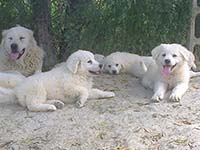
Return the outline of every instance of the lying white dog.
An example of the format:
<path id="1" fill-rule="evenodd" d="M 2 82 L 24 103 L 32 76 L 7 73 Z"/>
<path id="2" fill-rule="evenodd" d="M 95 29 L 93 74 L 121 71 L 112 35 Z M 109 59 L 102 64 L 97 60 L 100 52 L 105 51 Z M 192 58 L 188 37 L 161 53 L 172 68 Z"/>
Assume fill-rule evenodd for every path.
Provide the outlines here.
<path id="1" fill-rule="evenodd" d="M 178 44 L 161 44 L 153 49 L 152 51 L 152 55 L 156 62 L 156 64 L 152 64 L 144 75 L 142 80 L 142 84 L 146 87 L 148 87 L 154 90 L 154 94 L 152 98 L 152 100 L 157 102 L 163 99 L 165 94 L 168 90 L 172 90 L 171 94 L 169 98 L 173 101 L 180 101 L 180 100 L 188 88 L 190 77 L 200 75 L 200 73 L 199 72 L 195 73 L 196 72 L 190 71 L 191 67 L 195 67 L 194 60 L 194 55 L 184 47 Z"/>
<path id="2" fill-rule="evenodd" d="M 68 103 L 73 102 L 77 100 L 77 105 L 81 108 L 88 99 L 107 98 L 116 96 L 113 92 L 107 92 L 92 88 L 92 76 L 99 74 L 100 69 L 99 64 L 94 58 L 94 56 L 91 52 L 80 50 L 77 51 L 70 56 L 66 62 L 59 65 L 48 72 L 40 73 L 31 76 L 27 78 L 22 82 L 15 87 L 14 94 L 16 95 L 18 103 L 22 106 L 27 107 L 31 111 L 53 111 L 64 106 L 64 103 Z M 12 97 L 12 91 L 10 97 Z"/>
<path id="3" fill-rule="evenodd" d="M 154 63 L 154 60 L 150 57 L 140 56 L 138 55 L 125 52 L 114 52 L 106 57 L 103 62 L 104 67 L 103 67 L 104 72 L 115 75 L 115 74 L 124 73 L 129 73 L 137 77 L 141 77 L 144 73 L 143 69 L 141 68 L 147 67 L 147 69 L 150 64 Z M 146 63 L 144 67 L 142 62 Z"/>
<path id="4" fill-rule="evenodd" d="M 20 26 L 16 26 L 16 27 L 11 28 L 2 32 L 2 39 L 0 47 L 0 72 L 1 70 L 0 77 L 0 86 L 3 87 L 8 87 L 8 86 L 12 87 L 16 85 L 14 80 L 16 76 L 16 83 L 18 83 L 17 79 L 19 79 L 18 73 L 20 73 L 24 75 L 25 76 L 29 76 L 35 73 L 36 72 L 40 72 L 42 68 L 43 58 L 43 49 L 40 48 L 37 44 L 33 36 L 33 32 L 30 30 L 26 28 Z M 2 78 L 7 75 L 9 76 L 9 73 L 1 73 L 4 72 L 19 72 L 11 74 L 11 78 Z M 7 85 L 5 81 L 5 79 L 7 81 Z M 11 85 L 8 84 L 11 83 Z"/>

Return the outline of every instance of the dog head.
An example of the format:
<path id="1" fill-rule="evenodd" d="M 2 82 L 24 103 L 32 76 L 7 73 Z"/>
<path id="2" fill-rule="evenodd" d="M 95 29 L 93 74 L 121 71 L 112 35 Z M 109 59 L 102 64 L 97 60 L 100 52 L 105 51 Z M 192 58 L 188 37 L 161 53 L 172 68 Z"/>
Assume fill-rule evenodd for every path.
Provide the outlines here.
<path id="1" fill-rule="evenodd" d="M 120 72 L 123 67 L 123 65 L 122 65 L 118 62 L 111 59 L 107 57 L 108 58 L 105 58 L 103 65 L 104 69 L 103 67 L 104 72 L 108 73 L 112 75 L 116 75 L 120 73 Z"/>
<path id="2" fill-rule="evenodd" d="M 20 26 L 16 26 L 16 27 L 11 28 L 2 32 L 2 40 L 1 45 L 2 43 L 2 48 L 10 60 L 16 61 L 23 58 L 27 52 L 28 48 L 29 46 L 30 48 L 30 44 L 36 44 L 36 42 L 33 37 L 33 32 L 30 30 L 26 28 Z"/>
<path id="3" fill-rule="evenodd" d="M 87 75 L 97 75 L 99 74 L 102 67 L 94 58 L 94 56 L 91 52 L 83 50 L 79 50 L 71 54 L 67 60 L 67 67 L 70 72 L 74 74 Z"/>
<path id="4" fill-rule="evenodd" d="M 179 44 L 162 44 L 156 47 L 152 50 L 152 55 L 156 62 L 163 75 L 167 76 L 169 75 L 177 69 L 181 67 L 185 62 L 189 65 L 190 69 L 194 64 L 194 55 L 184 47 Z"/>

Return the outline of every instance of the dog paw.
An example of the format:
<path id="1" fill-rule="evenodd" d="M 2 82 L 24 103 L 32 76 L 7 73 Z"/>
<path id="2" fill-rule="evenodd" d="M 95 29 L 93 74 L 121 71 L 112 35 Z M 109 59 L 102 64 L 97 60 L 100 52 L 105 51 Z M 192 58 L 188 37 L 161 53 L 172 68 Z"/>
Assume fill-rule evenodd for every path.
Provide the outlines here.
<path id="1" fill-rule="evenodd" d="M 57 101 L 53 103 L 55 104 L 53 105 L 55 105 L 57 109 L 62 109 L 63 108 L 65 104 L 61 101 Z"/>
<path id="2" fill-rule="evenodd" d="M 115 97 L 115 93 L 113 92 L 107 92 L 106 97 Z"/>
<path id="3" fill-rule="evenodd" d="M 158 95 L 155 95 L 150 99 L 154 102 L 160 102 L 163 98 L 162 97 Z"/>
<path id="4" fill-rule="evenodd" d="M 181 99 L 181 95 L 174 93 L 172 93 L 169 98 L 171 101 L 175 102 L 179 102 Z"/>
<path id="5" fill-rule="evenodd" d="M 80 101 L 78 100 L 76 103 L 76 107 L 80 108 L 84 106 L 84 104 Z"/>
<path id="6" fill-rule="evenodd" d="M 49 105 L 47 110 L 50 111 L 54 111 L 58 109 L 53 105 Z"/>

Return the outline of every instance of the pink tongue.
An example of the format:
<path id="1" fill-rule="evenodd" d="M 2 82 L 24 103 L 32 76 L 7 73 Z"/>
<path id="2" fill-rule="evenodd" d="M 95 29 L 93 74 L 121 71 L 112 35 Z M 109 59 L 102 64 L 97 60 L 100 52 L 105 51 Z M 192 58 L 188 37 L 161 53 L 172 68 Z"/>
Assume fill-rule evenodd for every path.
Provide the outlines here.
<path id="1" fill-rule="evenodd" d="M 162 74 L 166 76 L 170 75 L 171 71 L 171 67 L 169 66 L 164 66 L 162 72 Z"/>
<path id="2" fill-rule="evenodd" d="M 9 56 L 10 59 L 13 60 L 17 60 L 17 59 L 19 55 L 19 53 L 10 53 Z"/>

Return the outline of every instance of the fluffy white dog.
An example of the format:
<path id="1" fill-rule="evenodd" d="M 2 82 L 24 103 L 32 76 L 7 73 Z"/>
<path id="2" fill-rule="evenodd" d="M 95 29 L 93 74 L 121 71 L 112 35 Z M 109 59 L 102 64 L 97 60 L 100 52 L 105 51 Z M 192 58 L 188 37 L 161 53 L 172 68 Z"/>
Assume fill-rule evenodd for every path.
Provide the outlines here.
<path id="1" fill-rule="evenodd" d="M 137 77 L 141 77 L 144 73 L 143 69 L 141 68 L 148 68 L 150 64 L 154 63 L 154 60 L 150 57 L 140 56 L 138 55 L 125 52 L 115 52 L 109 55 L 105 58 L 103 63 L 104 65 L 104 71 L 110 74 L 114 74 L 113 75 L 121 73 L 129 73 Z M 144 62 L 145 66 L 144 67 L 142 62 Z"/>
<path id="2" fill-rule="evenodd" d="M 152 64 L 144 75 L 142 80 L 142 84 L 146 87 L 148 87 L 154 90 L 154 94 L 152 98 L 152 100 L 157 102 L 163 99 L 165 94 L 168 90 L 172 90 L 171 94 L 169 98 L 173 101 L 180 101 L 180 100 L 188 88 L 190 77 L 200 75 L 200 73 L 199 72 L 195 73 L 196 72 L 190 71 L 191 67 L 195 67 L 194 60 L 194 55 L 184 47 L 179 44 L 161 44 L 153 49 L 152 51 L 152 55 L 156 62 L 156 64 Z"/>
<path id="3" fill-rule="evenodd" d="M 113 92 L 100 91 L 102 90 L 92 88 L 92 76 L 99 74 L 100 68 L 99 63 L 94 59 L 94 55 L 88 51 L 78 50 L 78 51 L 69 56 L 68 60 L 66 62 L 59 65 L 51 70 L 47 72 L 35 74 L 27 78 L 17 86 L 10 96 L 12 97 L 13 94 L 16 95 L 18 103 L 22 106 L 27 107 L 31 111 L 53 111 L 64 106 L 64 103 L 68 103 L 76 101 L 77 105 L 81 108 L 88 99 L 107 98 L 116 96 Z"/>
<path id="4" fill-rule="evenodd" d="M 29 76 L 35 73 L 36 72 L 40 72 L 42 68 L 43 58 L 43 49 L 40 48 L 37 44 L 33 36 L 33 32 L 30 30 L 21 26 L 18 26 L 11 28 L 2 32 L 2 39 L 0 47 L 0 72 L 1 70 L 0 77 L 0 86 L 4 87 L 8 87 L 10 82 L 12 88 L 15 83 L 14 79 L 16 76 L 16 83 L 18 83 L 18 79 L 20 78 L 18 73 L 20 73 L 24 75 L 25 76 Z M 7 75 L 12 77 L 10 78 L 2 78 Z M 12 75 L 8 74 L 11 72 L 19 72 L 17 73 L 13 73 Z M 6 80 L 8 84 L 4 85 L 5 81 L 3 80 Z M 8 73 L 3 73 L 1 72 L 10 72 Z"/>

